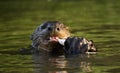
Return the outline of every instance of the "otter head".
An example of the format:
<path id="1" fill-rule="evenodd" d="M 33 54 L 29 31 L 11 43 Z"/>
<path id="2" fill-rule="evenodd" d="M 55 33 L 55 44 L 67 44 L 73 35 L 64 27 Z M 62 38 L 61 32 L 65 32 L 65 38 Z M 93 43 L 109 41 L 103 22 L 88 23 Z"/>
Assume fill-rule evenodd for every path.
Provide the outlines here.
<path id="1" fill-rule="evenodd" d="M 57 42 L 57 39 L 65 39 L 70 36 L 70 34 L 68 28 L 69 27 L 67 27 L 62 23 L 58 21 L 48 21 L 46 22 L 45 22 L 38 27 L 34 32 L 31 37 L 32 41 L 33 41 L 32 46 L 38 48 L 39 45 L 40 49 L 42 47 L 45 49 L 49 49 L 55 46 L 51 45 L 54 44 Z"/>
<path id="2" fill-rule="evenodd" d="M 70 36 L 70 34 L 68 28 L 69 27 L 67 27 L 62 23 L 58 21 L 48 21 L 46 22 L 41 25 L 41 29 L 44 30 L 46 30 L 47 35 L 46 33 L 47 40 L 48 39 L 65 39 Z M 45 33 L 44 32 L 44 34 L 45 34 Z"/>
<path id="3" fill-rule="evenodd" d="M 47 23 L 46 21 L 48 31 L 50 32 L 50 37 L 53 38 L 57 38 L 61 39 L 69 37 L 70 35 L 68 28 L 69 27 L 66 27 L 63 23 L 56 21 L 48 21 Z"/>

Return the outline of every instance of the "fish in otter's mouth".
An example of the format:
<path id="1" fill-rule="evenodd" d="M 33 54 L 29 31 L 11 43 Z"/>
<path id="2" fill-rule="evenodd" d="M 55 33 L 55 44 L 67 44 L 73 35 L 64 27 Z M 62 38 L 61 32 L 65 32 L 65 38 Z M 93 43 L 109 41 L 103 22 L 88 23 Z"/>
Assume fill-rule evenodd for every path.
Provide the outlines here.
<path id="1" fill-rule="evenodd" d="M 45 22 L 38 27 L 36 29 L 31 36 L 32 43 L 32 47 L 39 49 L 43 49 L 47 51 L 49 51 L 53 48 L 54 48 L 56 43 L 58 43 L 59 39 L 65 39 L 70 36 L 70 33 L 68 27 L 67 27 L 62 23 L 58 21 L 48 21 L 46 22 Z"/>

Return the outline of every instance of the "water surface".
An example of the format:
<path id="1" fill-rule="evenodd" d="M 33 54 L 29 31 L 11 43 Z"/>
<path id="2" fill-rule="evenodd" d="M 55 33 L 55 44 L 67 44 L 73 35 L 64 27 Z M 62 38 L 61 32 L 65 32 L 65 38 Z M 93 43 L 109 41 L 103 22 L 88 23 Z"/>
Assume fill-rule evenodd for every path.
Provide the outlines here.
<path id="1" fill-rule="evenodd" d="M 0 0 L 0 73 L 120 73 L 120 13 L 120 0 L 59 0 L 8 0 Z M 65 58 L 66 57 L 58 57 L 54 58 L 44 54 L 30 53 L 29 46 L 31 43 L 31 41 L 29 37 L 38 25 L 47 20 L 59 20 L 65 24 L 66 25 L 70 27 L 71 35 L 72 36 L 84 37 L 90 39 L 88 40 L 93 40 L 98 50 L 97 54 L 93 55 L 82 55 Z M 22 48 L 27 48 L 26 52 L 20 52 L 21 47 Z"/>

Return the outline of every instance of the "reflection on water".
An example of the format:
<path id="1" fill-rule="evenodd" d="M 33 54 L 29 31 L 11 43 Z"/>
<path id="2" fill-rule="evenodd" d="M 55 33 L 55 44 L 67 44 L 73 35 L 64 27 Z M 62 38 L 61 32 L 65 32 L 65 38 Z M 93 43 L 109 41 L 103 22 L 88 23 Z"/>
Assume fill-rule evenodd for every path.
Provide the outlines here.
<path id="1" fill-rule="evenodd" d="M 79 58 L 78 56 L 76 57 L 77 56 L 65 58 L 64 56 L 60 57 L 51 57 L 47 55 L 43 54 L 45 55 L 38 53 L 40 54 L 35 54 L 33 55 L 35 66 L 34 64 L 35 68 L 35 73 L 42 73 L 40 72 L 45 73 L 71 73 L 75 72 L 73 73 L 82 72 L 91 72 L 93 71 L 92 66 L 92 62 L 88 60 L 94 56 L 83 55 L 79 55 Z"/>

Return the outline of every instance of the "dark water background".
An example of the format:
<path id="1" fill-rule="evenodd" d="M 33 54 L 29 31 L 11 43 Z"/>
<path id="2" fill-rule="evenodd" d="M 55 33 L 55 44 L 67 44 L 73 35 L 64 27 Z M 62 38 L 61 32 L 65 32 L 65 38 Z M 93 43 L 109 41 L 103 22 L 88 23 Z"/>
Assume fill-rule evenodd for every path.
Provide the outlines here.
<path id="1" fill-rule="evenodd" d="M 0 73 L 120 73 L 120 0 L 0 0 Z M 36 54 L 38 53 L 32 54 L 28 51 L 24 53 L 21 53 L 20 50 L 21 48 L 25 48 L 29 49 L 29 45 L 31 44 L 31 40 L 28 38 L 35 29 L 38 26 L 43 22 L 49 20 L 58 20 L 62 22 L 66 25 L 70 27 L 70 30 L 72 34 L 71 36 L 74 36 L 85 37 L 94 41 L 96 46 L 98 50 L 98 53 L 94 55 L 81 55 L 67 58 L 61 57 L 54 58 L 49 56 L 42 53 Z"/>

